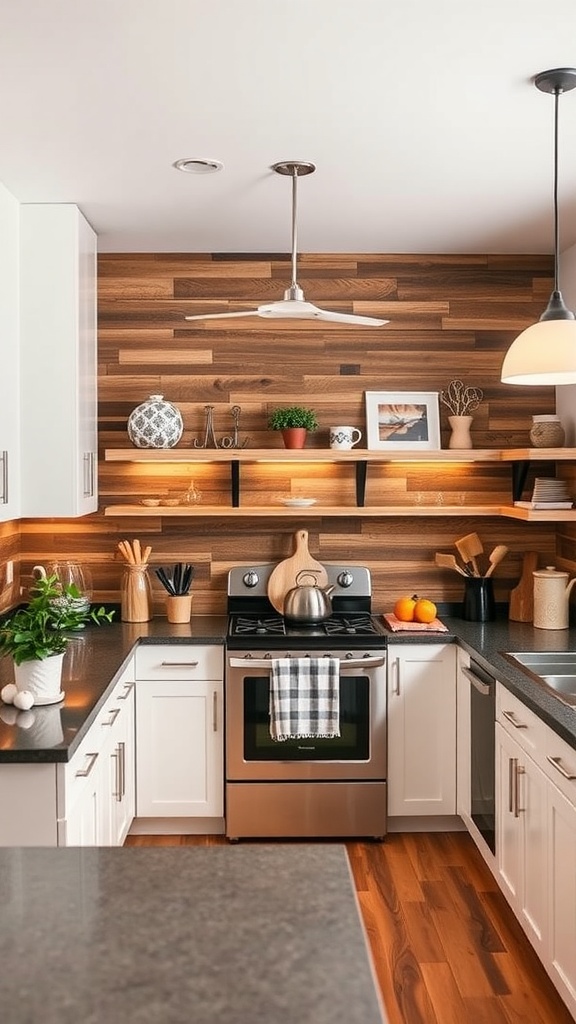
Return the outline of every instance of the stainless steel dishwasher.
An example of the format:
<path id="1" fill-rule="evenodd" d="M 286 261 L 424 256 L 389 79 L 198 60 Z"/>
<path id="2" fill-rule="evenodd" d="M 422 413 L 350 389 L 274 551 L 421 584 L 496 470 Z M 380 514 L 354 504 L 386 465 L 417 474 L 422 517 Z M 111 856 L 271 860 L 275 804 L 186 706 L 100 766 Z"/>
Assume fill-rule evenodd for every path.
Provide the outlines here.
<path id="1" fill-rule="evenodd" d="M 462 666 L 462 670 L 470 682 L 470 816 L 491 852 L 495 855 L 495 727 L 496 705 L 496 679 L 471 658 L 470 667 Z"/>

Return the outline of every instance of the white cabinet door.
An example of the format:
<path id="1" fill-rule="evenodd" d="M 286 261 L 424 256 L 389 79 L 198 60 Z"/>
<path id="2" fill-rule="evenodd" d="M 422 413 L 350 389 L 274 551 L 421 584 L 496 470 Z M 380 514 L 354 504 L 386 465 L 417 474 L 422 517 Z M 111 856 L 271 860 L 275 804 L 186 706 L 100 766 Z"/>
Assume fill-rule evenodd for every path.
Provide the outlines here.
<path id="1" fill-rule="evenodd" d="M 536 950 L 543 957 L 547 941 L 547 823 L 546 818 L 547 784 L 546 776 L 516 741 L 498 722 L 496 728 L 496 773 L 497 861 L 500 884 Z"/>
<path id="2" fill-rule="evenodd" d="M 548 805 L 549 903 L 550 915 L 550 927 L 548 969 L 556 986 L 567 1003 L 572 1013 L 576 1018 L 576 807 L 554 786 L 550 783 Z"/>
<path id="3" fill-rule="evenodd" d="M 23 204 L 20 211 L 21 250 L 20 271 L 22 474 L 22 515 L 27 517 L 80 516 L 97 510 L 97 432 L 96 235 L 74 204 Z"/>
<path id="4" fill-rule="evenodd" d="M 20 409 L 19 386 L 19 294 L 18 260 L 19 244 L 19 203 L 0 183 L 0 279 L 2 283 L 0 290 L 0 515 L 0 521 L 16 520 L 20 515 Z"/>
<path id="5" fill-rule="evenodd" d="M 469 654 L 458 648 L 457 655 L 457 667 L 456 690 L 457 703 L 456 722 L 456 794 L 457 811 L 469 829 L 471 822 L 471 720 L 470 681 L 463 671 L 463 668 L 469 668 L 470 662 Z"/>
<path id="6" fill-rule="evenodd" d="M 136 724 L 137 746 L 136 767 L 137 817 L 165 817 L 184 816 L 221 817 L 223 813 L 223 689 L 221 680 L 202 681 L 180 679 L 164 680 L 138 680 L 136 686 Z"/>
<path id="7" fill-rule="evenodd" d="M 111 845 L 122 846 L 135 815 L 135 767 L 134 704 L 134 683 L 124 683 L 124 693 L 119 695 L 118 702 L 122 702 L 120 715 L 115 723 L 109 753 L 109 786 L 108 795 L 110 802 L 110 823 Z"/>
<path id="8" fill-rule="evenodd" d="M 99 751 L 88 751 L 84 756 L 83 763 L 78 765 L 76 775 L 85 779 L 84 784 L 79 788 L 77 797 L 68 811 L 66 818 L 58 822 L 58 846 L 93 846 L 110 845 L 108 784 L 109 774 L 107 747 Z"/>
<path id="9" fill-rule="evenodd" d="M 388 648 L 388 809 L 389 816 L 450 815 L 456 812 L 456 646 L 449 644 L 391 644 Z"/>
<path id="10" fill-rule="evenodd" d="M 576 1019 L 576 750 L 547 727 L 546 734 L 546 758 L 544 762 L 549 779 L 548 796 L 548 857 L 549 873 L 548 886 L 549 908 L 549 953 L 547 968 L 556 986 Z"/>

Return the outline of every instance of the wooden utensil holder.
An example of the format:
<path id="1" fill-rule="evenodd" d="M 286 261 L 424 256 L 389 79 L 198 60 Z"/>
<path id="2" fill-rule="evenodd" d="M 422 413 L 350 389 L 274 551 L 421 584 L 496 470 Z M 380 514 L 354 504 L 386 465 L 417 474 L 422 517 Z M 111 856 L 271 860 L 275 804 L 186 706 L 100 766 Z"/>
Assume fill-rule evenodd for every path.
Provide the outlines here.
<path id="1" fill-rule="evenodd" d="M 188 594 L 185 595 L 168 595 L 166 599 L 166 610 L 168 623 L 186 623 L 190 621 L 191 617 L 192 595 Z"/>
<path id="2" fill-rule="evenodd" d="M 151 609 L 151 591 L 147 568 L 146 564 L 126 565 L 123 576 L 121 591 L 121 617 L 124 622 L 143 622 L 148 621 L 152 618 Z"/>

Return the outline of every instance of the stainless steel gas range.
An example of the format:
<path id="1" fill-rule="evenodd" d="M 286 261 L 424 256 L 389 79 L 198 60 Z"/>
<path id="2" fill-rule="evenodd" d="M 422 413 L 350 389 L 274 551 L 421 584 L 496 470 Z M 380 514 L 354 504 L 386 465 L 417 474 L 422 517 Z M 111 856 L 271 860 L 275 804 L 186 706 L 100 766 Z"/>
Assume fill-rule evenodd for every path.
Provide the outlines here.
<path id="1" fill-rule="evenodd" d="M 368 568 L 351 565 L 325 565 L 329 585 L 333 585 L 331 618 L 315 624 L 292 623 L 277 614 L 267 598 L 267 583 L 274 564 L 231 569 L 228 582 L 229 624 L 227 642 L 226 690 L 226 834 L 231 840 L 246 837 L 383 837 L 386 831 L 386 631 L 371 611 L 371 580 Z M 335 738 L 293 739 L 277 742 L 271 738 L 269 712 L 272 659 L 318 657 L 325 655 L 339 660 L 340 736 Z"/>

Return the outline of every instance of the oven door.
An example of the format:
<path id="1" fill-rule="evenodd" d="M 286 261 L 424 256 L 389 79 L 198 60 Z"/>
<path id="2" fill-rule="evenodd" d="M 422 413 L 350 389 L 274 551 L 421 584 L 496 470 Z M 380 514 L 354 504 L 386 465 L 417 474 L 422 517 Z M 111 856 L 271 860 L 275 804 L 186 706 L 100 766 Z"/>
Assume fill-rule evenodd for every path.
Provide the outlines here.
<path id="1" fill-rule="evenodd" d="M 385 657 L 381 651 L 377 655 L 340 658 L 340 736 L 332 739 L 303 739 L 278 742 L 271 738 L 269 725 L 270 659 L 228 655 L 226 683 L 226 761 L 228 781 L 241 780 L 386 779 L 386 702 Z"/>

